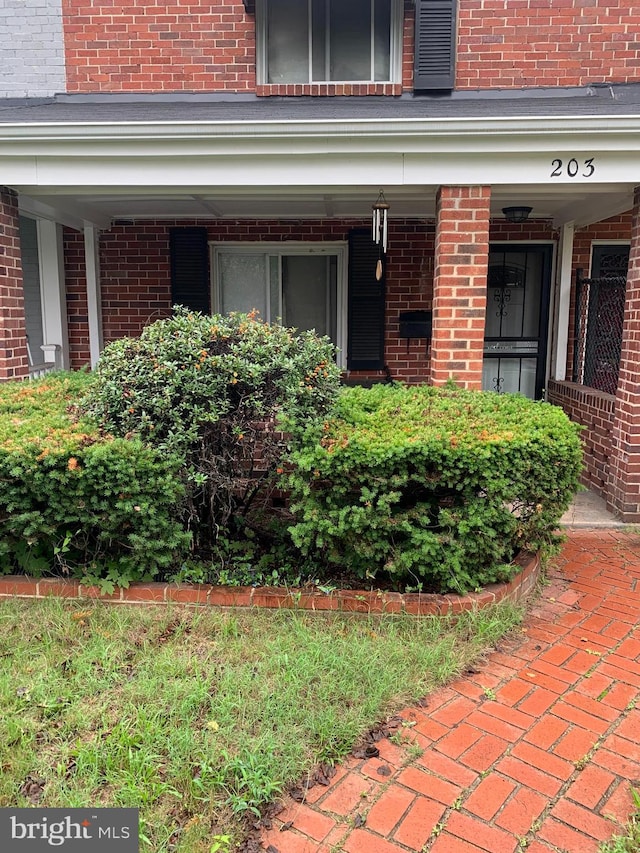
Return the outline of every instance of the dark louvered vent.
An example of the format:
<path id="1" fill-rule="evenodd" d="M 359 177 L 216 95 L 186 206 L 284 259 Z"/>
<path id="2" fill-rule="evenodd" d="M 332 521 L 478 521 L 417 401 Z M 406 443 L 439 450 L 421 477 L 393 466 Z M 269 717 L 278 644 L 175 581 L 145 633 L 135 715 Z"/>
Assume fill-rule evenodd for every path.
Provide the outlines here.
<path id="1" fill-rule="evenodd" d="M 455 82 L 456 16 L 457 0 L 416 0 L 414 84 L 414 90 L 450 90 L 454 88 Z"/>
<path id="2" fill-rule="evenodd" d="M 348 351 L 347 366 L 349 370 L 381 370 L 384 366 L 385 285 L 384 278 L 377 282 L 375 273 L 379 254 L 379 246 L 373 242 L 370 229 L 350 231 L 349 240 L 349 280 Z"/>
<path id="3" fill-rule="evenodd" d="M 178 304 L 203 313 L 210 313 L 209 252 L 208 248 L 207 229 L 203 227 L 170 228 L 171 293 L 172 305 Z"/>

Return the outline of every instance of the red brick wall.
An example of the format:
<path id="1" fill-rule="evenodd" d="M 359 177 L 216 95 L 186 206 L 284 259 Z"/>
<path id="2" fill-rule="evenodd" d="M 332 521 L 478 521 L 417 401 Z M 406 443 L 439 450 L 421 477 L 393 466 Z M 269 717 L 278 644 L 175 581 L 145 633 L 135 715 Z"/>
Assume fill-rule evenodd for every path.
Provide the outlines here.
<path id="1" fill-rule="evenodd" d="M 530 219 L 523 223 L 510 223 L 503 219 L 491 220 L 489 236 L 492 243 L 540 241 L 558 240 L 558 232 L 553 228 L 551 220 L 539 219 Z"/>
<path id="2" fill-rule="evenodd" d="M 68 92 L 115 92 L 244 91 L 255 90 L 255 18 L 246 13 L 241 0 L 212 0 L 208 3 L 188 2 L 154 2 L 148 0 L 62 0 Z"/>
<path id="3" fill-rule="evenodd" d="M 182 4 L 139 2 L 132 0 L 62 0 L 68 92 L 175 92 L 256 91 L 255 54 L 255 16 L 246 13 L 241 0 L 213 0 L 205 5 L 189 1 Z M 605 0 L 460 0 L 456 89 L 478 89 L 586 85 L 599 82 L 628 82 L 640 80 L 640 44 L 635 36 L 640 25 L 640 3 Z M 413 2 L 405 0 L 405 22 L 403 36 L 402 85 L 381 85 L 261 87 L 260 94 L 398 94 L 413 87 Z"/>
<path id="4" fill-rule="evenodd" d="M 149 321 L 168 314 L 170 309 L 169 226 L 195 224 L 182 221 L 141 223 L 123 226 L 116 225 L 100 235 L 101 285 L 105 343 L 126 335 L 138 335 Z M 390 247 L 385 262 L 387 281 L 387 321 L 385 350 L 387 363 L 392 376 L 411 382 L 424 382 L 430 379 L 430 354 L 424 340 L 398 338 L 400 311 L 431 309 L 433 292 L 435 221 L 390 219 Z M 350 228 L 368 226 L 368 220 L 303 222 L 220 221 L 208 225 L 210 241 L 266 241 L 295 240 L 346 241 Z M 88 363 L 89 357 L 84 249 L 82 234 L 68 230 L 65 237 L 65 258 L 72 366 L 76 368 Z M 549 222 L 533 220 L 518 226 L 497 220 L 491 223 L 491 239 L 495 241 L 521 241 L 553 238 Z M 386 374 L 368 374 L 379 379 Z"/>
<path id="5" fill-rule="evenodd" d="M 611 437 L 614 421 L 615 400 L 613 396 L 569 382 L 561 382 L 550 380 L 547 387 L 549 402 L 561 407 L 571 420 L 586 427 L 581 436 L 584 452 L 584 470 L 581 482 L 606 499 L 608 495 L 608 469 L 611 452 Z"/>
<path id="6" fill-rule="evenodd" d="M 85 263 L 84 234 L 65 227 L 64 232 L 64 260 L 69 346 L 70 364 L 73 369 L 78 369 L 90 363 L 88 315 Z"/>
<path id="7" fill-rule="evenodd" d="M 491 187 L 443 187 L 438 191 L 437 204 L 438 208 L 435 251 L 437 264 L 434 278 L 433 333 L 431 357 L 431 378 L 434 384 L 442 384 L 451 378 L 468 388 L 481 388 L 489 240 L 489 210 L 491 194 Z"/>
<path id="8" fill-rule="evenodd" d="M 516 88 L 536 86 L 582 86 L 600 82 L 628 82 L 640 80 L 640 45 L 637 34 L 640 23 L 640 3 L 634 0 L 490 0 L 460 0 L 456 89 Z"/>
<path id="9" fill-rule="evenodd" d="M 171 226 L 195 224 L 183 221 L 114 226 L 100 236 L 101 291 L 103 310 L 103 330 L 105 343 L 123 336 L 139 334 L 147 323 L 170 312 L 169 230 Z M 424 340 L 399 340 L 399 311 L 431 308 L 433 283 L 434 223 L 421 220 L 392 220 L 389 229 L 389 251 L 385 261 L 387 284 L 386 360 L 392 377 L 414 382 L 427 381 L 429 361 Z M 316 220 L 304 222 L 221 221 L 207 225 L 211 242 L 235 241 L 319 241 L 334 242 L 347 241 L 350 228 L 369 227 L 369 220 Z M 65 248 L 72 360 L 74 368 L 87 362 L 89 357 L 82 236 L 69 231 Z"/>
<path id="10" fill-rule="evenodd" d="M 28 362 L 23 289 L 22 266 L 20 248 L 18 204 L 17 194 L 8 188 L 0 187 L 0 381 L 26 377 L 28 373 Z"/>
<path id="11" fill-rule="evenodd" d="M 611 495 L 610 504 L 627 522 L 640 523 L 640 388 L 638 382 L 638 359 L 640 336 L 640 187 L 636 187 L 631 223 L 631 240 L 626 292 L 624 321 L 618 387 L 616 395 L 616 417 L 612 434 L 612 452 L 610 460 L 609 485 Z"/>

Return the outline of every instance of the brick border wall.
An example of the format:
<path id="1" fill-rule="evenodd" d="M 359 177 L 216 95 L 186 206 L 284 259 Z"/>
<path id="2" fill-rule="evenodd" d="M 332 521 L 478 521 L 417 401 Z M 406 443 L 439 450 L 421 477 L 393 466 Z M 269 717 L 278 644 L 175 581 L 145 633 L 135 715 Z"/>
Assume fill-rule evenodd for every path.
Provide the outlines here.
<path id="1" fill-rule="evenodd" d="M 481 592 L 464 595 L 436 595 L 374 591 L 338 590 L 328 594 L 272 587 L 231 587 L 204 585 L 149 583 L 136 583 L 125 589 L 118 589 L 112 594 L 102 594 L 97 587 L 84 587 L 77 581 L 54 578 L 32 579 L 25 576 L 0 576 L 0 597 L 43 598 L 52 596 L 75 600 L 99 600 L 112 603 L 135 604 L 181 604 L 223 607 L 256 607 L 274 609 L 300 609 L 308 611 L 366 613 L 405 613 L 418 616 L 432 615 L 439 616 L 453 615 L 486 607 L 499 602 L 523 602 L 537 586 L 541 568 L 540 554 L 521 553 L 515 561 L 522 569 L 509 583 L 491 585 Z"/>
<path id="2" fill-rule="evenodd" d="M 584 452 L 584 463 L 585 467 L 582 477 L 583 484 L 590 487 L 603 498 L 608 499 L 609 460 L 612 450 L 612 436 L 615 414 L 615 397 L 600 391 L 568 381 L 549 380 L 547 388 L 549 402 L 562 408 L 571 420 L 586 427 L 581 436 Z"/>

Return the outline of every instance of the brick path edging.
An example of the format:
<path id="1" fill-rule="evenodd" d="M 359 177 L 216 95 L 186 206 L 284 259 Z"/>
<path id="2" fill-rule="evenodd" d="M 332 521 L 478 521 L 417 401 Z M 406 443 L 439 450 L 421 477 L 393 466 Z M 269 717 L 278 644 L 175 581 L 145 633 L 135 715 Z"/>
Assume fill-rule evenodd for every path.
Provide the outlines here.
<path id="1" fill-rule="evenodd" d="M 18 575 L 0 577 L 0 597 L 42 598 L 54 596 L 70 599 L 98 599 L 111 602 L 131 604 L 156 603 L 176 603 L 228 607 L 296 608 L 317 611 L 392 613 L 405 612 L 414 615 L 452 615 L 484 607 L 500 601 L 518 602 L 526 598 L 536 585 L 540 571 L 540 554 L 521 553 L 515 561 L 522 569 L 510 582 L 488 586 L 480 592 L 463 595 L 437 595 L 380 591 L 337 590 L 325 594 L 319 590 L 291 589 L 272 587 L 235 587 L 208 585 L 168 583 L 133 583 L 127 588 L 119 588 L 111 594 L 101 593 L 98 587 L 81 585 L 79 581 L 56 578 L 37 579 Z"/>

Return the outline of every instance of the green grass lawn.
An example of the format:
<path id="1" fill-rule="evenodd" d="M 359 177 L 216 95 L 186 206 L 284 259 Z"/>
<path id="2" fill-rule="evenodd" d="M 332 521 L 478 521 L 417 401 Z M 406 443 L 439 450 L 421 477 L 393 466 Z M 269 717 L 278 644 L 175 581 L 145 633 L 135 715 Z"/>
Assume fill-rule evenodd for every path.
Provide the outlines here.
<path id="1" fill-rule="evenodd" d="M 216 836 L 229 835 L 233 843 L 243 838 L 244 820 L 317 763 L 340 761 L 371 726 L 460 673 L 519 621 L 519 611 L 505 605 L 462 617 L 457 624 L 434 618 L 324 615 L 295 611 L 217 611 L 206 609 L 122 606 L 90 602 L 2 600 L 0 606 L 0 806 L 78 807 L 83 806 L 140 807 L 142 850 L 210 853 Z"/>

